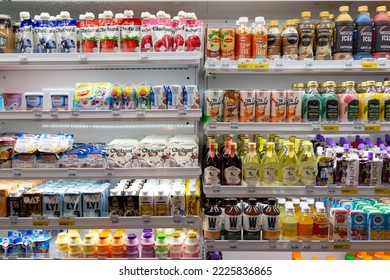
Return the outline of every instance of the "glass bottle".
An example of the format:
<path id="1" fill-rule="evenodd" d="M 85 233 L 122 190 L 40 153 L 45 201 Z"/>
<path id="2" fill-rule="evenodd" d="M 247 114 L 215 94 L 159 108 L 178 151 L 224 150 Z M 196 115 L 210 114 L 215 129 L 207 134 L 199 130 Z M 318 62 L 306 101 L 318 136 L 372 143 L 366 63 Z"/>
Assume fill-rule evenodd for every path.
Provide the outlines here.
<path id="1" fill-rule="evenodd" d="M 204 182 L 206 185 L 219 184 L 221 183 L 221 176 L 222 164 L 221 157 L 218 151 L 218 144 L 216 143 L 211 142 L 210 145 L 210 149 L 204 160 Z"/>
<path id="2" fill-rule="evenodd" d="M 288 143 L 287 146 L 287 152 L 282 160 L 282 173 L 282 183 L 285 185 L 293 186 L 297 184 L 299 179 L 298 173 L 299 171 L 299 161 L 297 155 L 295 154 L 294 145 L 293 143 Z"/>
<path id="3" fill-rule="evenodd" d="M 213 198 L 209 200 L 209 204 L 207 208 L 205 209 L 204 214 L 204 223 L 203 221 L 204 237 L 206 239 L 213 240 L 217 240 L 221 239 L 221 233 L 222 215 L 222 211 L 220 207 L 218 205 L 218 200 L 214 198 Z"/>
<path id="4" fill-rule="evenodd" d="M 262 183 L 265 185 L 274 185 L 279 183 L 280 179 L 280 163 L 276 155 L 275 150 L 275 143 L 271 142 L 267 142 L 267 151 L 265 155 L 263 157 L 261 163 L 261 173 Z"/>
<path id="5" fill-rule="evenodd" d="M 274 198 L 269 198 L 268 201 L 268 205 L 263 208 L 262 213 L 262 239 L 265 240 L 279 240 L 280 238 L 280 211 L 276 205 L 276 199 Z"/>
<path id="6" fill-rule="evenodd" d="M 257 205 L 257 200 L 254 198 L 250 198 L 248 201 L 248 205 L 245 207 L 243 215 L 243 239 L 246 240 L 260 240 L 261 228 L 261 212 L 258 206 Z"/>
<path id="7" fill-rule="evenodd" d="M 306 94 L 304 95 L 303 100 L 303 122 L 320 122 L 321 120 L 321 98 L 318 92 L 318 83 L 314 81 L 311 81 L 307 83 L 308 89 Z"/>
<path id="8" fill-rule="evenodd" d="M 245 155 L 245 156 L 242 161 L 243 177 L 243 181 L 248 185 L 255 185 L 259 182 L 260 164 L 258 158 L 258 156 L 256 150 L 256 143 L 250 141 L 249 146 L 249 153 Z"/>
<path id="9" fill-rule="evenodd" d="M 240 185 L 241 183 L 241 179 L 242 175 L 241 170 L 242 172 L 241 160 L 236 152 L 236 148 L 237 144 L 235 142 L 231 142 L 230 145 L 230 151 L 229 156 L 223 158 L 223 182 L 228 185 Z"/>

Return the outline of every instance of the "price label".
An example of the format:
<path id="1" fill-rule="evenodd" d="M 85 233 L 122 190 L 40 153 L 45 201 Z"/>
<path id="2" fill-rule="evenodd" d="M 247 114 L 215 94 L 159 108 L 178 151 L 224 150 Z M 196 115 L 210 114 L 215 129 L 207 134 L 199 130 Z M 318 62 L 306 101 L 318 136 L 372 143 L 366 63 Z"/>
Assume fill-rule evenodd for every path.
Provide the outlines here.
<path id="1" fill-rule="evenodd" d="M 143 109 L 137 109 L 136 112 L 136 117 L 139 118 L 145 118 L 145 110 Z"/>
<path id="2" fill-rule="evenodd" d="M 183 107 L 180 107 L 178 110 L 178 116 L 181 117 L 186 116 L 187 114 L 187 108 Z"/>
<path id="3" fill-rule="evenodd" d="M 250 59 L 239 59 L 238 62 L 238 68 L 240 69 L 245 68 L 243 69 L 248 68 L 253 68 L 253 61 Z"/>
<path id="4" fill-rule="evenodd" d="M 78 109 L 72 109 L 71 114 L 72 117 L 76 118 L 80 116 L 80 110 Z"/>
<path id="5" fill-rule="evenodd" d="M 247 187 L 247 192 L 250 193 L 255 193 L 256 191 L 256 184 L 250 183 L 252 184 L 248 184 Z"/>
<path id="6" fill-rule="evenodd" d="M 210 127 L 208 128 L 214 130 L 217 129 L 217 122 L 215 121 L 210 121 L 208 125 Z"/>
<path id="7" fill-rule="evenodd" d="M 74 217 L 68 216 L 62 216 L 60 217 L 59 218 L 59 226 L 74 226 L 76 222 Z"/>
<path id="8" fill-rule="evenodd" d="M 333 246 L 334 249 L 337 250 L 349 250 L 350 248 L 350 241 L 348 240 L 335 240 Z"/>
<path id="9" fill-rule="evenodd" d="M 378 63 L 378 66 L 382 67 L 386 67 L 386 65 L 387 59 L 385 58 L 379 58 L 377 59 Z"/>
<path id="10" fill-rule="evenodd" d="M 358 190 L 357 187 L 342 187 L 341 190 L 342 195 L 356 195 L 358 194 Z"/>
<path id="11" fill-rule="evenodd" d="M 151 221 L 151 216 L 149 215 L 143 215 L 142 218 L 143 223 L 150 223 Z"/>
<path id="12" fill-rule="evenodd" d="M 214 249 L 215 247 L 215 241 L 206 241 L 206 245 L 207 249 Z"/>
<path id="13" fill-rule="evenodd" d="M 78 172 L 78 170 L 76 169 L 68 169 L 68 176 L 77 176 Z"/>
<path id="14" fill-rule="evenodd" d="M 352 67 L 353 65 L 353 59 L 346 59 L 345 62 L 345 67 Z"/>
<path id="15" fill-rule="evenodd" d="M 354 122 L 354 130 L 360 131 L 364 129 L 364 127 L 363 123 L 359 122 Z"/>
<path id="16" fill-rule="evenodd" d="M 59 113 L 58 109 L 51 109 L 50 112 L 51 117 L 54 118 L 58 118 L 59 117 Z"/>
<path id="17" fill-rule="evenodd" d="M 297 241 L 290 241 L 290 247 L 292 250 L 296 250 L 300 249 L 300 243 Z"/>
<path id="18" fill-rule="evenodd" d="M 217 63 L 217 60 L 214 58 L 208 58 L 206 62 L 209 68 L 210 67 L 216 67 Z"/>
<path id="19" fill-rule="evenodd" d="M 309 68 L 313 67 L 313 58 L 306 58 L 305 57 L 304 62 L 305 67 Z"/>
<path id="20" fill-rule="evenodd" d="M 182 222 L 182 216 L 180 215 L 173 215 L 173 222 L 176 224 L 181 224 Z"/>
<path id="21" fill-rule="evenodd" d="M 120 117 L 121 115 L 121 109 L 117 108 L 113 108 L 112 111 L 112 116 L 115 117 Z"/>
<path id="22" fill-rule="evenodd" d="M 212 184 L 211 189 L 212 187 L 212 192 L 215 193 L 219 193 L 221 189 L 221 185 L 219 184 Z"/>
<path id="23" fill-rule="evenodd" d="M 264 60 L 265 59 L 255 59 L 253 63 L 254 67 L 254 68 L 261 69 L 268 69 L 270 68 L 270 64 L 269 62 Z"/>
<path id="24" fill-rule="evenodd" d="M 109 168 L 105 169 L 105 172 L 107 176 L 111 176 L 115 175 L 115 169 L 112 169 Z"/>
<path id="25" fill-rule="evenodd" d="M 314 185 L 309 185 L 307 186 L 306 187 L 306 193 L 309 194 L 313 194 L 314 192 Z"/>
<path id="26" fill-rule="evenodd" d="M 32 219 L 32 225 L 35 226 L 47 226 L 49 225 L 49 221 L 47 216 L 33 216 Z"/>
<path id="27" fill-rule="evenodd" d="M 112 224 L 118 224 L 119 222 L 119 216 L 117 215 L 111 215 L 110 218 Z"/>
<path id="28" fill-rule="evenodd" d="M 374 61 L 366 61 L 362 60 L 361 63 L 361 67 L 365 69 L 374 69 L 378 68 L 378 62 Z"/>
<path id="29" fill-rule="evenodd" d="M 149 57 L 148 53 L 144 52 L 141 52 L 140 54 L 140 58 L 141 60 L 145 60 L 149 59 Z"/>
<path id="30" fill-rule="evenodd" d="M 374 194 L 383 195 L 390 195 L 390 189 L 387 189 L 382 187 L 380 188 L 375 188 L 374 192 L 376 193 Z"/>
<path id="31" fill-rule="evenodd" d="M 22 169 L 13 169 L 13 175 L 16 177 L 21 177 L 22 175 Z"/>
<path id="32" fill-rule="evenodd" d="M 269 249 L 273 249 L 273 250 L 278 248 L 278 244 L 277 241 L 273 240 L 269 240 L 271 241 L 268 241 L 268 245 Z"/>
<path id="33" fill-rule="evenodd" d="M 32 110 L 33 114 L 34 117 L 37 118 L 41 118 L 43 115 L 43 113 L 41 109 L 38 109 L 36 108 Z"/>
<path id="34" fill-rule="evenodd" d="M 283 60 L 279 58 L 278 58 L 274 60 L 276 68 L 277 67 L 282 68 L 283 66 Z"/>
<path id="35" fill-rule="evenodd" d="M 339 130 L 339 126 L 337 125 L 323 125 L 322 128 L 323 131 L 334 132 L 340 131 Z"/>
<path id="36" fill-rule="evenodd" d="M 364 126 L 364 130 L 370 132 L 381 131 L 381 127 L 380 124 L 367 124 L 365 125 Z"/>
<path id="37" fill-rule="evenodd" d="M 221 59 L 221 68 L 229 68 L 230 66 L 230 60 L 225 58 L 223 59 Z"/>
<path id="38" fill-rule="evenodd" d="M 328 188 L 327 186 L 328 192 L 330 194 L 335 194 L 336 192 L 336 185 L 334 184 L 328 184 Z"/>
<path id="39" fill-rule="evenodd" d="M 320 131 L 321 129 L 321 125 L 318 123 L 312 123 L 312 130 L 315 131 Z"/>
<path id="40" fill-rule="evenodd" d="M 321 240 L 320 245 L 321 250 L 328 250 L 330 246 L 329 247 L 329 242 L 327 241 L 322 241 Z"/>
<path id="41" fill-rule="evenodd" d="M 228 243 L 228 247 L 231 249 L 237 249 L 238 247 L 238 242 L 236 241 L 229 241 Z"/>
<path id="42" fill-rule="evenodd" d="M 80 62 L 86 62 L 87 60 L 87 55 L 85 54 L 81 54 L 83 53 L 79 54 L 79 58 Z"/>
<path id="43" fill-rule="evenodd" d="M 11 226 L 12 225 L 16 225 L 18 222 L 18 216 L 10 216 L 9 218 Z"/>
<path id="44" fill-rule="evenodd" d="M 308 241 L 304 241 L 303 243 L 302 241 L 302 249 L 307 250 L 311 250 L 312 248 L 312 242 Z"/>
<path id="45" fill-rule="evenodd" d="M 235 129 L 236 131 L 239 127 L 239 126 L 238 122 L 232 122 L 230 123 L 231 129 Z"/>
<path id="46" fill-rule="evenodd" d="M 194 216 L 187 216 L 187 223 L 189 226 L 193 226 L 195 224 L 195 220 L 198 218 Z"/>

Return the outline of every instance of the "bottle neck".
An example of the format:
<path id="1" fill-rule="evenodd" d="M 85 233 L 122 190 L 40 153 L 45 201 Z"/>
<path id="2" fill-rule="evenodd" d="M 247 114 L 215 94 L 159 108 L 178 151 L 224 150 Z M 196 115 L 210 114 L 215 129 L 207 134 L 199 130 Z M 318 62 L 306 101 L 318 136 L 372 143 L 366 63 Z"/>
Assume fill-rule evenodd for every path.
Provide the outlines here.
<path id="1" fill-rule="evenodd" d="M 230 156 L 232 159 L 235 155 L 235 145 L 231 145 L 230 150 Z"/>

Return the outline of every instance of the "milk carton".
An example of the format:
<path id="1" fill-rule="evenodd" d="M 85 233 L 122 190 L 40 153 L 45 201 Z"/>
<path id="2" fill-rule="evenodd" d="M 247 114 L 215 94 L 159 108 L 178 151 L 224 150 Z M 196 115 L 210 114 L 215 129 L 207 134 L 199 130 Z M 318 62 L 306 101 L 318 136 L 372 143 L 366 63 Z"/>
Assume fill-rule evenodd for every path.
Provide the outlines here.
<path id="1" fill-rule="evenodd" d="M 138 189 L 131 188 L 124 190 L 123 199 L 123 216 L 139 216 L 140 211 L 140 200 L 139 193 Z"/>
<path id="2" fill-rule="evenodd" d="M 161 186 L 155 191 L 153 199 L 153 214 L 156 216 L 168 216 L 170 215 L 169 200 L 169 195 L 167 190 L 169 186 L 165 185 Z"/>
<path id="3" fill-rule="evenodd" d="M 151 109 L 167 109 L 167 94 L 165 86 L 153 86 L 151 87 L 150 100 L 150 104 Z"/>
<path id="4" fill-rule="evenodd" d="M 349 239 L 352 240 L 368 240 L 368 215 L 364 211 L 356 210 L 351 210 L 349 214 Z"/>
<path id="5" fill-rule="evenodd" d="M 177 109 L 184 106 L 184 99 L 183 90 L 181 85 L 173 85 L 168 87 L 167 88 L 167 95 L 168 109 Z"/>
<path id="6" fill-rule="evenodd" d="M 189 109 L 199 109 L 200 107 L 200 98 L 199 87 L 196 85 L 187 85 L 183 86 L 183 92 L 184 106 Z"/>
<path id="7" fill-rule="evenodd" d="M 6 215 L 5 215 L 1 217 L 12 216 L 19 216 L 20 218 L 22 211 L 22 195 L 25 191 L 22 189 L 15 189 L 17 190 L 12 190 L 7 198 L 7 207 L 5 208 L 1 207 L 2 211 L 5 209 L 7 209 Z"/>
<path id="8" fill-rule="evenodd" d="M 79 190 L 73 189 L 68 189 L 64 194 L 64 204 L 63 215 L 66 216 L 70 216 L 81 217 L 82 215 L 82 194 Z"/>
<path id="9" fill-rule="evenodd" d="M 386 222 L 387 217 L 386 214 L 385 214 L 378 210 L 373 210 L 368 212 L 369 230 L 369 240 L 386 240 L 386 234 L 387 220 Z"/>
<path id="10" fill-rule="evenodd" d="M 141 216 L 144 215 L 153 215 L 153 190 L 149 188 L 145 188 L 140 191 L 139 200 L 139 213 Z"/>
<path id="11" fill-rule="evenodd" d="M 42 215 L 42 193 L 38 190 L 32 189 L 22 194 L 22 212 L 21 216 L 24 217 L 30 217 L 33 215 Z"/>
<path id="12" fill-rule="evenodd" d="M 55 190 L 48 190 L 43 192 L 42 197 L 43 206 L 42 204 L 43 211 L 43 216 L 58 217 L 62 215 L 63 215 L 63 197 L 65 190 L 66 189 L 57 189 Z"/>
<path id="13" fill-rule="evenodd" d="M 348 240 L 348 211 L 342 208 L 331 208 L 330 211 L 330 219 L 329 217 L 330 225 L 330 234 L 329 239 L 332 240 Z"/>
<path id="14" fill-rule="evenodd" d="M 186 202 L 184 192 L 184 186 L 177 185 L 171 192 L 170 195 L 170 209 L 171 215 L 179 215 L 184 216 L 185 214 L 185 208 Z"/>

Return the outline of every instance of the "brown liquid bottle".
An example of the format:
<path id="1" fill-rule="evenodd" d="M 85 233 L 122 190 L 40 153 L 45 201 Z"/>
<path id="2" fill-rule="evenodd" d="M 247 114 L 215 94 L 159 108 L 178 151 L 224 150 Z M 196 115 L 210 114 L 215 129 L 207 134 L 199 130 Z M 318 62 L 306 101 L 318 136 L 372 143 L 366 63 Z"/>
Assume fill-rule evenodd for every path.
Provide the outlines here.
<path id="1" fill-rule="evenodd" d="M 204 230 L 204 238 L 210 240 L 220 240 L 222 235 L 221 233 L 222 219 L 222 211 L 220 207 L 218 205 L 218 200 L 214 198 L 213 198 L 209 200 L 209 204 L 207 208 L 205 209 L 204 214 L 203 228 Z"/>
<path id="2" fill-rule="evenodd" d="M 262 239 L 265 240 L 279 240 L 280 238 L 280 212 L 277 206 L 276 205 L 276 199 L 274 198 L 269 198 L 268 201 L 268 205 L 263 208 L 262 221 Z"/>
<path id="3" fill-rule="evenodd" d="M 254 198 L 250 198 L 248 201 L 248 206 L 245 207 L 243 215 L 243 239 L 246 240 L 260 240 L 261 228 L 260 222 L 261 216 L 261 212 L 258 206 L 257 205 L 257 200 Z"/>
<path id="4" fill-rule="evenodd" d="M 281 33 L 278 27 L 279 23 L 277 20 L 272 20 L 269 25 L 267 41 L 268 47 L 267 46 L 267 51 L 268 59 L 272 60 L 276 58 L 280 58 L 281 54 L 282 39 L 281 34 Z"/>
<path id="5" fill-rule="evenodd" d="M 237 205 L 237 199 L 233 198 L 229 200 L 229 204 L 225 207 L 224 222 L 224 232 L 225 240 L 240 240 L 241 238 L 242 220 L 242 212 L 241 208 Z"/>
<path id="6" fill-rule="evenodd" d="M 289 60 L 297 60 L 298 58 L 298 45 L 299 39 L 298 32 L 295 26 L 295 22 L 292 20 L 287 20 L 286 23 L 286 28 L 282 33 L 283 57 L 284 57 Z"/>

